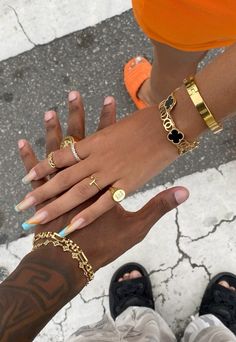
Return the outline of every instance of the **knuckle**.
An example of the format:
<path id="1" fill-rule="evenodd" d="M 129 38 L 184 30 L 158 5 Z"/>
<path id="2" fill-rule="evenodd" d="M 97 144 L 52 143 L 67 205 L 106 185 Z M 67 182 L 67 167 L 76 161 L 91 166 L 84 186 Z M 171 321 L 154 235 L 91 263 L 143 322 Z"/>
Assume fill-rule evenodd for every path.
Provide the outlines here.
<path id="1" fill-rule="evenodd" d="M 88 183 L 89 184 L 83 183 L 78 184 L 77 189 L 78 195 L 82 197 L 83 198 L 87 198 L 89 196 L 90 192 L 90 189 L 89 180 Z"/>
<path id="2" fill-rule="evenodd" d="M 71 104 L 71 110 L 72 112 L 76 112 L 80 110 L 80 106 L 78 102 L 77 101 L 73 101 Z"/>
<path id="3" fill-rule="evenodd" d="M 21 150 L 20 151 L 22 158 L 25 158 L 23 159 L 30 157 L 31 155 L 31 150 L 30 152 L 29 148 L 24 148 Z"/>
<path id="4" fill-rule="evenodd" d="M 162 198 L 158 200 L 157 206 L 161 215 L 163 215 L 171 210 L 172 208 L 169 202 L 170 201 L 165 200 L 167 199 Z"/>
<path id="5" fill-rule="evenodd" d="M 47 121 L 45 126 L 47 131 L 50 131 L 55 129 L 57 125 L 55 121 L 56 120 L 49 120 L 48 123 Z"/>
<path id="6" fill-rule="evenodd" d="M 55 150 L 57 151 L 53 151 L 53 160 L 55 164 L 58 168 L 63 167 L 63 157 L 62 152 L 65 152 L 62 150 Z"/>
<path id="7" fill-rule="evenodd" d="M 103 135 L 102 131 L 99 132 L 102 134 L 97 135 L 99 134 L 94 134 L 94 136 L 92 138 L 91 145 L 94 144 L 92 145 L 97 146 L 101 144 L 102 142 L 103 144 Z"/>
<path id="8" fill-rule="evenodd" d="M 43 173 L 44 168 L 42 164 L 43 163 L 39 163 L 32 169 L 34 170 L 36 174 L 36 178 L 39 179 L 40 179 L 43 174 L 44 176 L 44 171 Z"/>
<path id="9" fill-rule="evenodd" d="M 109 106 L 104 106 L 101 113 L 101 117 L 108 116 L 111 114 L 111 110 L 110 110 Z"/>
<path id="10" fill-rule="evenodd" d="M 71 185 L 71 178 L 68 173 L 68 172 L 61 171 L 61 172 L 56 174 L 53 179 L 54 183 L 55 181 L 55 186 L 57 189 L 64 190 L 68 189 Z"/>

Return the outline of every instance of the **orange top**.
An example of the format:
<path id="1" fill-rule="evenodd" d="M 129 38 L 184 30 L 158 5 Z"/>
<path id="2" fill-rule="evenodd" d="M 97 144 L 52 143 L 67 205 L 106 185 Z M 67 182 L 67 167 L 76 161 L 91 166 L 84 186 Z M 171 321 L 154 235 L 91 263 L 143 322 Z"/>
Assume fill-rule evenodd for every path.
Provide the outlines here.
<path id="1" fill-rule="evenodd" d="M 236 0 L 132 0 L 133 4 L 134 14 L 139 24 L 147 36 L 157 41 L 171 46 L 177 49 L 189 51 L 205 50 L 213 48 L 231 45 L 236 41 Z"/>

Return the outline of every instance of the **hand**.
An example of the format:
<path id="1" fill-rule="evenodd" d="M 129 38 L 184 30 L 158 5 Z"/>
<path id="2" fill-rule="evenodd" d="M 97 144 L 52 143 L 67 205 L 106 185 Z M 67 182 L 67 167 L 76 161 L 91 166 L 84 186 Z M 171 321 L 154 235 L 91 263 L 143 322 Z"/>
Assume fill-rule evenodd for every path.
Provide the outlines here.
<path id="1" fill-rule="evenodd" d="M 144 238 L 150 229 L 163 215 L 177 206 L 188 198 L 188 191 L 182 187 L 174 187 L 174 188 L 166 190 L 155 196 L 152 200 L 136 213 L 126 211 L 118 204 L 89 225 L 86 229 L 74 232 L 71 236 L 72 240 L 79 244 L 84 251 L 95 270 L 103 266 L 112 261 Z M 84 112 L 82 103 L 80 98 L 69 104 L 68 134 L 83 138 L 84 136 Z M 48 223 L 43 225 L 36 226 L 36 233 L 43 231 L 59 231 L 76 214 L 96 201 L 96 197 Z M 45 122 L 46 126 L 46 147 L 47 153 L 58 148 L 61 140 L 62 135 L 59 121 L 55 112 L 52 112 L 53 117 L 48 121 Z M 20 146 L 20 153 L 27 172 L 37 164 L 37 160 L 28 142 L 26 141 L 21 141 Z M 102 111 L 99 127 L 101 129 L 115 122 L 115 101 L 111 98 L 112 103 L 104 107 Z M 32 186 L 36 189 L 43 185 L 42 183 L 47 184 L 47 181 L 32 181 Z M 46 205 L 43 202 L 41 206 Z"/>
<path id="2" fill-rule="evenodd" d="M 177 149 L 168 142 L 159 115 L 157 108 L 151 108 L 136 112 L 131 116 L 88 137 L 76 144 L 77 152 L 83 161 L 76 163 L 70 149 L 55 151 L 53 158 L 58 168 L 74 165 L 62 171 L 45 184 L 28 194 L 25 201 L 17 207 L 26 209 L 35 204 L 41 203 L 59 194 L 63 193 L 60 197 L 42 208 L 31 220 L 42 224 L 52 220 L 84 202 L 98 193 L 98 189 L 95 185 L 90 186 L 91 176 L 95 177 L 99 186 L 104 190 L 111 185 L 115 187 L 124 189 L 127 194 L 133 191 L 159 172 L 177 157 Z M 89 206 L 73 218 L 72 225 L 66 229 L 66 233 L 85 226 L 92 222 L 115 205 L 110 190 L 100 193 L 96 202 Z M 49 165 L 46 159 L 34 167 L 24 180 L 39 179 L 55 171 Z"/>

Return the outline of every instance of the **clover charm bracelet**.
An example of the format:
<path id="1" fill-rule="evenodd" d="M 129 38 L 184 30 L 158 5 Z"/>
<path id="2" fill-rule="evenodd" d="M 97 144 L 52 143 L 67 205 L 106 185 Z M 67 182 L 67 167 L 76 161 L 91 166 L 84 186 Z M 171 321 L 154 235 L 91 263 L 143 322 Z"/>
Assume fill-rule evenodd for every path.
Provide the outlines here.
<path id="1" fill-rule="evenodd" d="M 171 110 L 175 107 L 176 103 L 177 103 L 173 93 L 168 96 L 168 98 L 164 100 L 160 103 L 159 108 L 164 129 L 168 132 L 167 139 L 177 147 L 179 155 L 181 155 L 189 151 L 191 151 L 195 148 L 200 144 L 196 141 L 192 142 L 187 141 L 185 138 L 184 133 L 177 128 L 170 113 Z"/>

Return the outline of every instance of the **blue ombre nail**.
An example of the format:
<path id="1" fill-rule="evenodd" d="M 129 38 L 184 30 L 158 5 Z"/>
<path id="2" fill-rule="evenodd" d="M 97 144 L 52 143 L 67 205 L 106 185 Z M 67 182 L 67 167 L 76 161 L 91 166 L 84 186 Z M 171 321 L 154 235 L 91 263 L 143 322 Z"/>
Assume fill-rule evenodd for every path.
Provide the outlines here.
<path id="1" fill-rule="evenodd" d="M 65 237 L 66 229 L 68 227 L 65 227 L 65 228 L 61 230 L 58 234 L 60 237 Z"/>
<path id="2" fill-rule="evenodd" d="M 30 230 L 30 229 L 35 227 L 37 224 L 30 224 L 26 222 L 28 221 L 24 222 L 22 225 L 22 228 L 26 231 Z"/>

